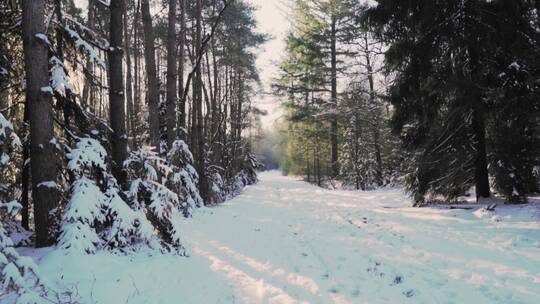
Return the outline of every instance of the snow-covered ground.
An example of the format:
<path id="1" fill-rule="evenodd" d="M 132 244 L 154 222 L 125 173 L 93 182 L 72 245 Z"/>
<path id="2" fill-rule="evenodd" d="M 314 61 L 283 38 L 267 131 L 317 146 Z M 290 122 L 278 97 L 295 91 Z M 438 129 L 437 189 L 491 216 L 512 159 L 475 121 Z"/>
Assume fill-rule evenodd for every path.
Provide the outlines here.
<path id="1" fill-rule="evenodd" d="M 243 194 L 217 208 L 201 209 L 183 223 L 185 242 L 190 258 L 156 255 L 116 256 L 104 253 L 85 257 L 67 256 L 61 251 L 34 253 L 44 274 L 53 282 L 69 287 L 83 298 L 85 303 L 248 303 L 540 303 L 540 204 L 497 207 L 493 213 L 481 209 L 465 210 L 452 210 L 441 208 L 409 208 L 410 200 L 399 190 L 363 192 L 327 191 L 289 177 L 282 177 L 279 172 L 262 173 L 260 183 L 247 189 Z"/>

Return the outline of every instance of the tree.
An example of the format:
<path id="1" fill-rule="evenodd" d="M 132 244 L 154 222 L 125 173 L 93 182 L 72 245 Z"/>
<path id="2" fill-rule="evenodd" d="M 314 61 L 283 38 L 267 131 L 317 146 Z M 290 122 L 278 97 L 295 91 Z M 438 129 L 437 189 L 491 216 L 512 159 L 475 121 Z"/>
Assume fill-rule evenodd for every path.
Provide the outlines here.
<path id="1" fill-rule="evenodd" d="M 149 0 L 142 0 L 142 5 L 141 5 L 144 34 L 144 49 L 146 73 L 148 88 L 147 96 L 148 106 L 149 133 L 150 135 L 150 144 L 159 150 L 160 135 L 159 128 L 159 94 L 158 81 L 156 72 L 156 68 L 154 38 L 154 32 L 152 24 L 152 17 L 150 13 L 150 9 Z"/>
<path id="2" fill-rule="evenodd" d="M 45 247 L 54 243 L 54 236 L 50 234 L 52 227 L 51 211 L 58 205 L 58 197 L 56 181 L 57 170 L 53 131 L 52 89 L 49 85 L 48 52 L 50 43 L 45 34 L 45 25 L 44 21 L 45 11 L 45 1 L 39 0 L 37 1 L 24 1 L 22 13 L 23 38 L 26 78 L 26 96 L 28 100 L 30 128 L 30 148 L 32 183 L 32 198 L 34 206 L 34 218 L 36 230 L 36 247 Z"/>
<path id="3" fill-rule="evenodd" d="M 447 201 L 455 199 L 475 185 L 477 198 L 488 197 L 490 193 L 488 170 L 488 161 L 492 167 L 497 165 L 496 157 L 490 160 L 488 156 L 498 154 L 503 145 L 499 143 L 488 147 L 490 134 L 501 134 L 487 129 L 492 119 L 506 117 L 511 114 L 494 105 L 507 103 L 507 99 L 500 99 L 517 87 L 501 85 L 497 79 L 503 70 L 501 66 L 510 67 L 515 57 L 527 59 L 528 55 L 518 54 L 518 48 L 507 48 L 508 43 L 514 41 L 526 48 L 525 54 L 536 54 L 530 47 L 530 37 L 535 37 L 530 18 L 531 4 L 524 2 L 506 12 L 497 8 L 509 4 L 504 1 L 447 1 L 439 3 L 428 1 L 412 3 L 380 0 L 366 15 L 380 38 L 391 45 L 385 56 L 388 68 L 398 74 L 392 89 L 392 103 L 395 109 L 392 122 L 395 133 L 400 136 L 405 148 L 414 154 L 406 181 L 409 190 L 413 192 L 418 204 L 424 203 L 427 196 L 443 195 Z M 507 31 L 524 35 L 501 37 Z M 492 88 L 500 92 L 497 97 L 491 95 Z M 531 172 L 531 163 L 527 163 L 525 171 Z M 528 111 L 535 111 L 535 107 L 527 106 Z M 506 13 L 514 14 L 510 17 L 503 17 Z M 524 142 L 533 142 L 521 136 Z M 532 72 L 531 79 L 536 77 Z"/>
<path id="4" fill-rule="evenodd" d="M 123 72 L 123 18 L 124 0 L 111 0 L 110 5 L 110 28 L 109 39 L 110 43 L 109 60 L 109 85 L 110 83 L 109 96 L 110 124 L 112 129 L 111 140 L 113 167 L 114 174 L 121 186 L 126 186 L 126 174 L 123 168 L 123 164 L 127 157 L 127 138 L 125 121 L 125 108 Z"/>
<path id="5" fill-rule="evenodd" d="M 176 136 L 175 127 L 176 129 L 176 118 L 177 100 L 176 96 L 177 92 L 177 61 L 178 59 L 176 35 L 176 17 L 177 13 L 176 8 L 176 0 L 169 0 L 168 24 L 167 45 L 167 91 L 166 101 L 167 111 L 166 116 L 167 138 L 167 142 L 168 148 L 171 148 Z"/>

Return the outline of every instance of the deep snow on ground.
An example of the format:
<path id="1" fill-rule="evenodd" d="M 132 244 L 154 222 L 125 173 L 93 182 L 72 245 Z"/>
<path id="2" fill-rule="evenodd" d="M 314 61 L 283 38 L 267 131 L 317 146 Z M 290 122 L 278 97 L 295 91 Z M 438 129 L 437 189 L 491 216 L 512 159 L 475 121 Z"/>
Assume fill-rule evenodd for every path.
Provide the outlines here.
<path id="1" fill-rule="evenodd" d="M 453 210 L 441 208 L 410 208 L 410 200 L 399 190 L 352 192 L 324 190 L 273 171 L 260 174 L 260 184 L 248 188 L 242 195 L 216 208 L 202 208 L 183 223 L 185 242 L 191 257 L 183 257 L 139 254 L 130 256 L 116 256 L 105 253 L 85 257 L 67 256 L 61 251 L 35 253 L 43 272 L 50 280 L 77 292 L 86 303 L 320 303 L 540 303 L 540 204 L 497 207 L 493 213 L 477 207 L 472 210 Z"/>

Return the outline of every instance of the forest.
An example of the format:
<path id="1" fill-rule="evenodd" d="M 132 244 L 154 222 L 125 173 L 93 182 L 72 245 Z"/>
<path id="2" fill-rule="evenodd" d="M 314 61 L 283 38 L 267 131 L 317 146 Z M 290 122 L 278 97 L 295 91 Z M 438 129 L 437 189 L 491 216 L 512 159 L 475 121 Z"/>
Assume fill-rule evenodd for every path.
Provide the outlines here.
<path id="1" fill-rule="evenodd" d="M 285 97 L 286 118 L 277 128 L 282 135 L 278 141 L 281 166 L 284 171 L 304 176 L 309 181 L 325 187 L 335 187 L 335 181 L 342 181 L 344 188 L 369 190 L 386 186 L 403 185 L 412 195 L 416 206 L 440 201 L 455 202 L 474 187 L 478 198 L 488 198 L 493 192 L 514 203 L 526 203 L 528 195 L 539 193 L 540 164 L 539 39 L 540 19 L 537 14 L 540 1 L 378 1 L 376 6 L 353 0 L 333 1 L 296 1 L 291 5 L 293 29 L 286 38 L 286 55 L 281 65 L 281 74 L 274 85 L 275 91 Z"/>
<path id="2" fill-rule="evenodd" d="M 0 0 L 0 304 L 76 303 L 179 303 L 251 303 L 366 303 L 436 302 L 451 297 L 450 303 L 536 303 L 540 296 L 534 285 L 540 282 L 540 88 L 540 0 L 275 0 Z M 471 244 L 459 241 L 474 230 L 477 243 L 496 238 L 502 244 L 488 244 L 498 253 L 487 267 L 469 265 L 470 278 L 438 271 L 447 265 L 438 260 L 453 243 L 459 257 L 467 260 Z M 260 21 L 288 23 L 281 52 L 270 53 L 277 71 L 266 84 L 267 73 L 258 59 L 268 42 L 282 38 L 260 30 Z M 447 244 L 435 245 L 439 229 L 436 218 L 469 226 L 451 226 Z M 272 98 L 271 108 L 282 115 L 269 123 L 262 122 L 269 112 L 260 106 L 261 98 Z M 470 293 L 449 295 L 432 283 L 442 276 L 449 288 L 467 289 Z M 412 269 L 388 252 L 424 262 Z M 363 239 L 352 253 L 353 238 L 341 244 L 343 226 L 349 236 Z M 512 264 L 508 250 L 515 250 L 525 264 Z M 261 17 L 268 7 L 279 7 L 280 15 Z M 363 268 L 355 272 L 344 272 L 342 262 Z M 313 235 L 308 231 L 320 222 L 321 233 Z M 484 272 L 501 265 L 507 268 L 494 274 Z M 405 277 L 423 272 L 425 280 Z M 419 246 L 426 254 L 410 255 Z M 182 283 L 177 277 L 193 279 Z"/>

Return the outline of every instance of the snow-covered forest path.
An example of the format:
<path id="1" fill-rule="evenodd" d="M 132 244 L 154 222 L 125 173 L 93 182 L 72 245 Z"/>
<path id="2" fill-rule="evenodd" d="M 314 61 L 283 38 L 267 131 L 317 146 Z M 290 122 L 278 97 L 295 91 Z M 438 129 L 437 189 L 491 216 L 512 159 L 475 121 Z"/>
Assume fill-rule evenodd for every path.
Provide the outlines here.
<path id="1" fill-rule="evenodd" d="M 402 192 L 397 190 L 361 192 L 327 191 L 289 177 L 282 177 L 279 172 L 261 173 L 261 183 L 246 190 L 242 195 L 218 208 L 208 209 L 196 215 L 185 231 L 192 254 L 208 259 L 212 271 L 219 273 L 234 291 L 235 302 L 246 303 L 529 303 L 540 303 L 540 223 L 534 220 L 539 206 L 499 207 L 496 215 L 480 211 L 409 208 L 410 202 Z"/>
<path id="2" fill-rule="evenodd" d="M 400 190 L 386 190 L 366 192 L 352 192 L 324 190 L 291 177 L 284 177 L 278 172 L 267 172 L 260 175 L 260 183 L 247 189 L 238 197 L 216 208 L 202 208 L 183 223 L 185 242 L 190 258 L 157 254 L 150 256 L 145 252 L 123 256 L 102 252 L 87 256 L 70 256 L 59 250 L 30 252 L 38 261 L 46 277 L 60 286 L 69 288 L 83 299 L 80 303 L 178 304 L 287 303 L 505 303 L 540 303 L 540 205 L 499 206 L 494 213 L 471 210 L 455 210 L 428 208 L 409 208 L 410 201 Z"/>

